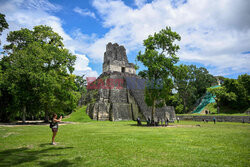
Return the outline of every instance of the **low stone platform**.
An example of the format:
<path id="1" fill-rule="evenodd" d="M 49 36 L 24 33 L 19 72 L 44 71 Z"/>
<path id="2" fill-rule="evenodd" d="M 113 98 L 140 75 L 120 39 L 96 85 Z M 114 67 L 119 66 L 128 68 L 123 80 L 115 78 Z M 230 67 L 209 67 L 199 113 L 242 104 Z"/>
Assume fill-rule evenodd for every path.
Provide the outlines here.
<path id="1" fill-rule="evenodd" d="M 185 115 L 181 116 L 175 116 L 180 118 L 180 120 L 184 120 L 201 121 L 205 120 L 212 121 L 213 121 L 214 116 L 217 122 L 243 122 L 244 119 L 244 123 L 250 123 L 250 116 L 219 116 L 213 115 L 215 116 L 211 115 L 200 115 L 202 116 L 197 115 L 191 116 L 193 115 Z"/>

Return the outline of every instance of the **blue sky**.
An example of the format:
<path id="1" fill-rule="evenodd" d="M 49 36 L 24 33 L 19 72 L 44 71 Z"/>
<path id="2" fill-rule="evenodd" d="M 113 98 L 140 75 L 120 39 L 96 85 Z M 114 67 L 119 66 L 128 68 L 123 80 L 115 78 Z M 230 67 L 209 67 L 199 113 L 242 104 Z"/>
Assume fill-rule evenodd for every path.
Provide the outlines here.
<path id="1" fill-rule="evenodd" d="M 115 42 L 126 47 L 129 61 L 135 63 L 135 57 L 139 50 L 143 50 L 142 42 L 147 36 L 168 26 L 181 35 L 182 39 L 178 44 L 181 48 L 177 55 L 180 57 L 180 63 L 191 64 L 206 67 L 212 75 L 220 75 L 236 79 L 239 74 L 250 73 L 250 11 L 248 8 L 250 5 L 250 1 L 244 0 L 220 0 L 216 1 L 206 0 L 108 0 L 10 0 L 0 0 L 0 12 L 5 14 L 8 22 L 10 26 L 9 30 L 3 32 L 1 37 L 2 44 L 0 48 L 6 43 L 5 39 L 9 31 L 18 30 L 23 27 L 31 29 L 33 26 L 44 24 L 50 26 L 64 38 L 65 47 L 69 49 L 72 53 L 77 55 L 77 59 L 75 67 L 75 74 L 80 75 L 84 74 L 88 76 L 96 77 L 102 73 L 102 67 L 103 55 L 105 51 L 105 45 L 109 42 Z"/>

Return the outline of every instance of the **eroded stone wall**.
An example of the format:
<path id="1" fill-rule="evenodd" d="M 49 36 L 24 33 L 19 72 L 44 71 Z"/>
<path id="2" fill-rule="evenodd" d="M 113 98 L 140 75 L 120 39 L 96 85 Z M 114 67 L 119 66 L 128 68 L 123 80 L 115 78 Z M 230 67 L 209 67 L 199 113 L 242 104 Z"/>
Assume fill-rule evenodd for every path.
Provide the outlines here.
<path id="1" fill-rule="evenodd" d="M 126 52 L 126 48 L 125 50 L 124 46 L 119 46 L 116 42 L 115 44 L 109 43 L 108 43 L 106 47 L 106 51 L 104 54 L 103 71 L 104 72 L 115 72 L 113 71 L 120 72 L 124 72 L 129 73 L 136 74 L 135 67 L 136 66 L 132 63 L 129 63 L 127 59 Z M 123 68 L 126 70 L 122 71 L 122 69 Z"/>

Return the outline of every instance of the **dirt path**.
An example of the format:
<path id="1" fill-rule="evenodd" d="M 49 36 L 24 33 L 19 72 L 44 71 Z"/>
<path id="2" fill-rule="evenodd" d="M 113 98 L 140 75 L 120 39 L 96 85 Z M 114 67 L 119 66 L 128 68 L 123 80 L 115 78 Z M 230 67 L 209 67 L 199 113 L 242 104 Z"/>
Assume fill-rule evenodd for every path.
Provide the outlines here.
<path id="1" fill-rule="evenodd" d="M 41 125 L 43 125 L 48 126 L 49 124 L 50 123 L 46 123 L 43 121 L 39 120 L 35 120 L 33 121 L 26 121 L 26 123 L 22 123 L 22 121 L 20 121 L 9 123 L 0 123 L 0 126 L 10 127 L 25 126 Z M 74 122 L 67 122 L 61 121 L 63 122 L 59 122 L 59 125 L 76 124 L 78 123 Z"/>

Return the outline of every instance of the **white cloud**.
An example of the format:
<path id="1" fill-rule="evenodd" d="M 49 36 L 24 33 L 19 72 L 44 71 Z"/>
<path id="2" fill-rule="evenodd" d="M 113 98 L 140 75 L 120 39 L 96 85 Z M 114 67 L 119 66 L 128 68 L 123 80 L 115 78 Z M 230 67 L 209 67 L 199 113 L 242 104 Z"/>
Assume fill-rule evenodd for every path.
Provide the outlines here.
<path id="1" fill-rule="evenodd" d="M 66 47 L 74 54 L 77 52 L 79 53 L 84 52 L 83 47 L 87 43 L 81 43 L 81 38 L 83 42 L 84 40 L 83 36 L 78 37 L 75 35 L 71 36 L 65 32 L 62 26 L 62 22 L 60 18 L 56 17 L 48 12 L 55 12 L 61 9 L 61 7 L 50 3 L 49 1 L 43 0 L 14 0 L 10 1 L 1 1 L 0 12 L 6 15 L 6 19 L 9 25 L 9 29 L 4 31 L 1 37 L 0 36 L 2 43 L 1 48 L 6 42 L 7 32 L 12 31 L 18 30 L 22 28 L 26 28 L 31 29 L 37 25 L 43 25 L 52 26 L 53 30 L 63 37 L 63 41 Z M 92 75 L 96 76 L 97 72 L 92 70 L 89 66 L 89 62 L 88 58 L 84 55 L 77 55 L 77 58 L 75 68 L 75 74 L 81 75 L 83 74 L 91 76 Z M 85 36 L 85 38 L 91 39 L 91 37 Z"/>
<path id="2" fill-rule="evenodd" d="M 95 71 L 94 71 L 88 66 L 89 62 L 88 58 L 84 55 L 76 54 L 77 58 L 77 60 L 75 66 L 74 66 L 76 70 L 75 69 L 74 74 L 79 75 L 85 75 L 85 77 L 98 77 L 98 73 Z"/>
<path id="3" fill-rule="evenodd" d="M 82 9 L 78 7 L 75 7 L 73 11 L 83 16 L 88 16 L 93 18 L 96 19 L 96 17 L 95 13 L 92 12 L 87 9 Z"/>
<path id="4" fill-rule="evenodd" d="M 148 0 L 134 0 L 135 5 L 139 7 L 140 9 L 143 5 L 144 6 L 147 1 Z"/>
<path id="5" fill-rule="evenodd" d="M 173 30 L 177 32 L 181 35 L 182 39 L 179 43 L 181 49 L 179 53 L 180 60 L 184 62 L 194 62 L 203 64 L 214 74 L 218 75 L 222 74 L 226 75 L 237 73 L 250 72 L 249 64 L 250 60 L 249 54 L 241 54 L 242 52 L 250 50 L 250 11 L 248 8 L 250 5 L 250 1 L 242 0 L 221 0 L 217 1 L 205 0 L 172 1 L 168 0 L 155 0 L 150 3 L 145 4 L 138 9 L 133 9 L 125 4 L 120 0 L 94 0 L 93 5 L 98 11 L 103 20 L 103 26 L 111 29 L 102 38 L 96 39 L 94 43 L 90 45 L 88 52 L 91 57 L 98 60 L 102 60 L 103 54 L 101 54 L 105 48 L 105 44 L 110 41 L 125 45 L 128 51 L 135 50 L 142 47 L 142 41 L 152 34 L 167 26 L 171 26 Z"/>
<path id="6" fill-rule="evenodd" d="M 16 0 L 14 1 L 19 3 L 20 6 L 19 7 L 25 8 L 33 10 L 35 9 L 37 10 L 41 10 L 41 9 L 45 11 L 57 11 L 61 9 L 62 7 L 58 5 L 50 3 L 49 1 L 45 0 L 38 0 L 40 1 L 34 0 L 26 0 L 25 2 L 25 6 L 23 5 L 23 1 L 21 0 Z"/>
<path id="7" fill-rule="evenodd" d="M 4 13 L 10 25 L 10 30 L 17 30 L 22 27 L 31 28 L 35 25 L 45 24 L 50 26 L 64 38 L 65 46 L 70 49 L 72 53 L 79 53 L 76 66 L 76 71 L 87 71 L 91 74 L 96 75 L 94 70 L 89 71 L 89 63 L 87 56 L 96 62 L 102 63 L 105 47 L 108 42 L 116 42 L 125 46 L 129 55 L 134 57 L 137 55 L 130 55 L 130 51 L 137 51 L 142 50 L 142 43 L 149 35 L 159 31 L 167 26 L 171 26 L 173 30 L 177 32 L 181 35 L 182 39 L 179 43 L 181 49 L 178 54 L 183 62 L 192 62 L 200 63 L 207 67 L 212 74 L 219 75 L 228 75 L 236 73 L 250 72 L 249 62 L 250 62 L 249 54 L 240 54 L 243 52 L 250 51 L 250 11 L 248 8 L 250 5 L 250 1 L 244 0 L 220 0 L 216 1 L 206 0 L 155 0 L 150 3 L 145 0 L 134 0 L 134 4 L 137 4 L 138 8 L 134 9 L 128 6 L 122 0 L 93 0 L 93 4 L 102 20 L 102 26 L 110 30 L 100 38 L 96 34 L 88 35 L 81 33 L 80 29 L 77 29 L 70 35 L 65 32 L 62 27 L 62 22 L 60 18 L 56 17 L 51 14 L 61 9 L 61 7 L 50 3 L 46 0 L 39 1 L 37 0 L 21 0 L 1 1 L 0 12 Z M 75 8 L 75 12 L 92 17 L 97 18 L 95 14 L 86 9 Z M 1 38 L 2 43 L 5 43 L 4 39 L 6 38 L 7 31 L 4 32 Z"/>

